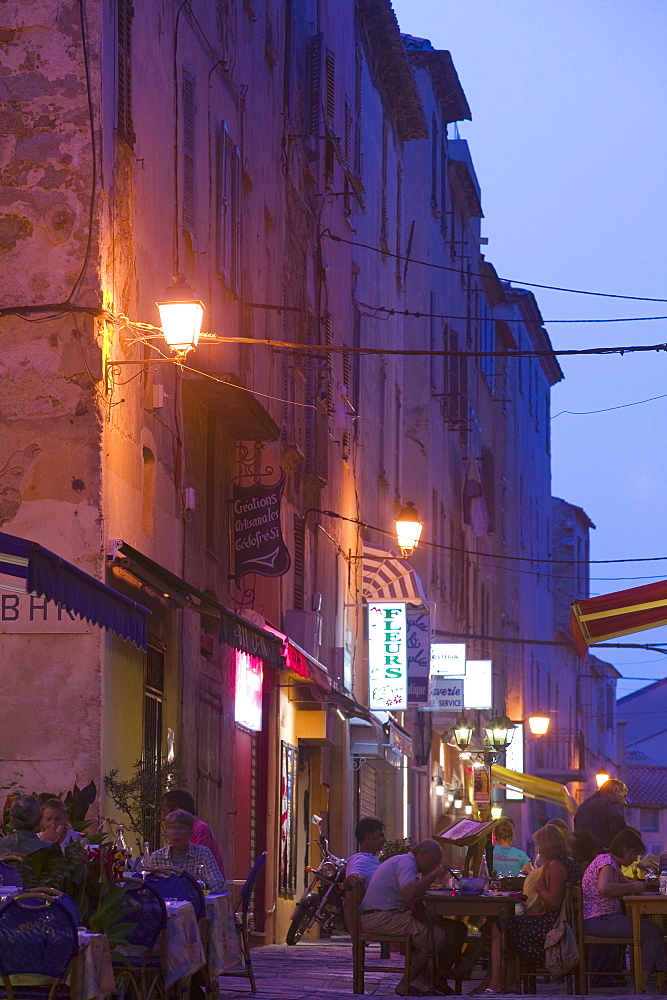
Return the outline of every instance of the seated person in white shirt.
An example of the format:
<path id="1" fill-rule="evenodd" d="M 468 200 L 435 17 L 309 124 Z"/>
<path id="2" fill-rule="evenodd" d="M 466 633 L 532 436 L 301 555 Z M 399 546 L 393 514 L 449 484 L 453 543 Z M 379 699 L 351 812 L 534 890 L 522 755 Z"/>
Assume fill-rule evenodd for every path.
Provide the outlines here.
<path id="1" fill-rule="evenodd" d="M 377 854 L 382 848 L 385 842 L 384 824 L 378 819 L 374 817 L 364 817 L 356 824 L 355 835 L 359 850 L 347 859 L 346 868 L 346 878 L 344 884 L 346 890 L 351 890 L 356 886 L 367 886 L 380 863 Z M 346 891 L 344 898 L 344 912 L 348 928 L 352 927 L 352 891 Z"/>
<path id="2" fill-rule="evenodd" d="M 368 886 L 360 908 L 362 928 L 366 933 L 411 934 L 415 949 L 410 983 L 403 976 L 396 989 L 398 995 L 432 995 L 423 981 L 415 982 L 424 971 L 427 963 L 428 933 L 426 924 L 414 916 L 411 907 L 448 869 L 442 865 L 442 850 L 436 840 L 426 840 L 415 846 L 410 853 L 389 858 L 379 865 Z M 438 956 L 438 968 L 436 978 L 437 994 L 450 996 L 454 991 L 448 986 L 446 975 L 451 966 L 460 960 L 462 947 L 467 935 L 467 926 L 462 922 L 443 918 L 434 929 L 434 941 Z"/>

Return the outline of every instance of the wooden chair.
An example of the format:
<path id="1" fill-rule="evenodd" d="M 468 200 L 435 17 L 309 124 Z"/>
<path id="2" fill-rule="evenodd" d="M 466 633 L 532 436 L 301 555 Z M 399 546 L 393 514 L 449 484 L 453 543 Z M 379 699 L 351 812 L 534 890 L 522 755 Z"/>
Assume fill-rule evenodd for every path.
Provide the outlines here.
<path id="1" fill-rule="evenodd" d="M 387 972 L 393 969 L 398 972 L 405 972 L 406 982 L 410 982 L 413 946 L 411 935 L 384 934 L 365 932 L 361 929 L 361 917 L 359 905 L 363 897 L 363 887 L 358 886 L 353 889 L 352 924 L 350 930 L 352 941 L 353 973 L 353 994 L 364 994 L 364 987 L 365 973 L 371 971 Z M 405 960 L 402 966 L 373 965 L 366 963 L 365 948 L 367 942 L 396 942 L 402 944 L 405 949 Z"/>
<path id="2" fill-rule="evenodd" d="M 528 961 L 517 955 L 508 956 L 509 964 L 508 973 L 518 984 L 520 993 L 533 995 L 537 993 L 537 976 L 541 975 L 550 978 L 550 974 L 545 967 Z M 575 911 L 574 892 L 582 893 L 580 888 L 575 889 L 569 885 L 565 886 L 565 917 L 577 937 L 579 943 Z M 579 965 L 573 970 L 565 975 L 567 995 L 574 995 L 581 961 L 581 948 L 579 944 Z"/>
<path id="3" fill-rule="evenodd" d="M 630 946 L 630 970 L 614 970 L 609 974 L 629 976 L 632 983 L 634 974 L 633 961 L 633 936 L 612 938 L 587 934 L 584 927 L 582 887 L 572 887 L 571 892 L 573 915 L 573 926 L 577 938 L 579 950 L 578 985 L 578 993 L 588 995 L 591 976 L 600 974 L 589 972 L 589 963 L 588 948 L 592 945 L 607 945 Z"/>

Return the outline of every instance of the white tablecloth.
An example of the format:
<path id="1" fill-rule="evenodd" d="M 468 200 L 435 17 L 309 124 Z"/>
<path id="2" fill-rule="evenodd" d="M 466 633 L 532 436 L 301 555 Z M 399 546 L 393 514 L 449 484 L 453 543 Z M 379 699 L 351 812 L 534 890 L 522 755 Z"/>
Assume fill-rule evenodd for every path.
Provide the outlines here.
<path id="1" fill-rule="evenodd" d="M 78 930 L 79 944 L 78 977 L 76 993 L 73 1000 L 102 1000 L 110 994 L 115 992 L 116 988 L 107 935 Z"/>
<path id="2" fill-rule="evenodd" d="M 209 974 L 212 979 L 231 969 L 242 961 L 236 929 L 235 916 L 233 911 L 232 898 L 230 894 L 215 894 L 211 893 L 206 896 L 206 917 L 208 928 Z"/>

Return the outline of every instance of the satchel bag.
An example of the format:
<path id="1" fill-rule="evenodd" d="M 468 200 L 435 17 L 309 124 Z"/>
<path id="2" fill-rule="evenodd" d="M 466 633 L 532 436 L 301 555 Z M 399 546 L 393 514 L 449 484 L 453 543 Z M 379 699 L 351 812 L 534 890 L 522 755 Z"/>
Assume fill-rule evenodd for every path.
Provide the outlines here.
<path id="1" fill-rule="evenodd" d="M 565 918 L 565 902 L 563 902 L 556 924 L 547 934 L 545 938 L 545 967 L 549 973 L 557 977 L 564 976 L 575 968 L 579 960 L 579 951 L 576 937 L 572 928 Z"/>

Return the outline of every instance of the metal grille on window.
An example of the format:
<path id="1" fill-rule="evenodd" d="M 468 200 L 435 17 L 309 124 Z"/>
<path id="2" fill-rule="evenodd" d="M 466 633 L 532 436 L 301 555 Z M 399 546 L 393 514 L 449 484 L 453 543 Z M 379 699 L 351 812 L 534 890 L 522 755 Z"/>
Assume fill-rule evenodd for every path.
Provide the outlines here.
<path id="1" fill-rule="evenodd" d="M 142 763 L 147 785 L 151 789 L 150 800 L 143 809 L 143 821 L 145 836 L 154 850 L 158 846 L 160 831 L 159 803 L 161 791 L 159 784 L 159 776 L 161 768 L 165 658 L 164 651 L 153 645 L 149 645 L 145 657 L 144 683 Z"/>

